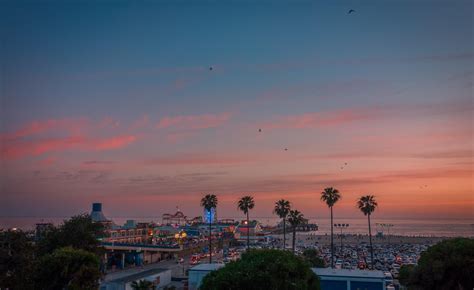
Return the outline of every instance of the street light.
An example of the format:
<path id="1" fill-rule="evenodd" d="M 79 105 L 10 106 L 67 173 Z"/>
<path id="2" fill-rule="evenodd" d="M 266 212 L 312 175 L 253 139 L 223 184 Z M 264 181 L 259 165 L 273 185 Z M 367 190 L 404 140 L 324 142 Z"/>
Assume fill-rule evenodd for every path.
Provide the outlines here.
<path id="1" fill-rule="evenodd" d="M 334 227 L 339 228 L 341 232 L 340 235 L 340 245 L 341 243 L 340 250 L 342 255 L 343 251 L 342 253 L 343 246 L 342 241 L 342 233 L 343 229 L 345 229 L 349 227 L 349 224 L 347 224 L 341 223 L 343 224 L 337 223 L 339 224 L 334 224 Z"/>

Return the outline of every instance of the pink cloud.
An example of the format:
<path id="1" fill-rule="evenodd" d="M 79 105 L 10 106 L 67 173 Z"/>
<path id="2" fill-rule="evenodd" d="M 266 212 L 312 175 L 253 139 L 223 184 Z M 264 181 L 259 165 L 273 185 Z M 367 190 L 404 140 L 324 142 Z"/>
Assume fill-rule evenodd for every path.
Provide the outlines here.
<path id="1" fill-rule="evenodd" d="M 346 109 L 344 110 L 338 110 L 325 112 L 307 113 L 299 115 L 292 115 L 279 118 L 275 121 L 270 123 L 264 124 L 264 128 L 268 129 L 285 128 L 316 128 L 340 125 L 357 121 L 364 121 L 373 119 L 378 115 L 377 110 L 353 109 Z"/>
<path id="2" fill-rule="evenodd" d="M 48 157 L 39 161 L 38 164 L 43 166 L 46 167 L 53 165 L 57 161 L 57 157 L 51 156 L 52 157 Z"/>
<path id="3" fill-rule="evenodd" d="M 117 149 L 128 146 L 130 144 L 137 140 L 136 136 L 130 135 L 125 135 L 123 136 L 118 136 L 106 139 L 98 140 L 91 142 L 89 145 L 92 149 L 97 150 L 106 150 Z"/>
<path id="4" fill-rule="evenodd" d="M 160 129 L 171 128 L 194 130 L 212 128 L 218 127 L 223 124 L 227 122 L 231 117 L 231 113 L 227 112 L 223 112 L 225 113 L 215 114 L 191 115 L 186 115 L 171 117 L 163 117 L 156 126 Z"/>
<path id="5" fill-rule="evenodd" d="M 0 140 L 6 140 L 19 138 L 26 137 L 43 133 L 54 130 L 63 130 L 72 133 L 76 134 L 88 126 L 88 120 L 85 118 L 80 118 L 78 119 L 54 119 L 35 121 L 29 123 L 23 126 L 18 130 L 0 135 Z"/>
<path id="6" fill-rule="evenodd" d="M 258 159 L 258 156 L 250 156 L 222 154 L 180 154 L 175 156 L 155 158 L 144 162 L 148 165 L 224 165 L 245 163 L 254 161 Z"/>
<path id="7" fill-rule="evenodd" d="M 122 136 L 118 136 L 107 138 L 98 138 L 100 139 L 89 138 L 82 136 L 75 136 L 55 138 L 50 138 L 40 139 L 32 141 L 18 140 L 4 144 L 1 151 L 1 156 L 7 159 L 17 159 L 29 156 L 36 156 L 51 152 L 60 152 L 73 149 L 84 151 L 97 151 L 118 149 L 127 146 L 136 140 L 136 137 L 131 135 L 126 135 Z"/>

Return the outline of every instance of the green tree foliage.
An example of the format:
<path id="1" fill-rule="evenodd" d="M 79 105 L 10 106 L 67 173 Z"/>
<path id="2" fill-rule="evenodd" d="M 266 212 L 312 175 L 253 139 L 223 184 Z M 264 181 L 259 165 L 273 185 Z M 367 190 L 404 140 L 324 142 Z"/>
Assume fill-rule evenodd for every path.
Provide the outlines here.
<path id="1" fill-rule="evenodd" d="M 324 268 L 325 267 L 325 263 L 323 259 L 321 257 L 320 259 L 319 251 L 315 249 L 307 249 L 303 251 L 302 256 L 310 265 L 312 267 L 320 268 Z"/>
<path id="2" fill-rule="evenodd" d="M 372 239 L 371 226 L 371 222 L 370 218 L 372 213 L 374 212 L 378 205 L 378 204 L 375 199 L 375 196 L 371 195 L 367 195 L 359 198 L 357 202 L 357 206 L 363 214 L 367 216 L 368 218 L 369 240 L 370 244 L 371 262 L 371 269 L 375 268 L 374 267 L 374 261 L 373 248 Z"/>
<path id="3" fill-rule="evenodd" d="M 282 199 L 280 200 L 279 200 L 275 203 L 274 212 L 276 214 L 282 219 L 283 233 L 283 249 L 285 249 L 286 243 L 286 218 L 288 215 L 291 209 L 291 205 L 289 201 Z"/>
<path id="4" fill-rule="evenodd" d="M 150 290 L 155 289 L 155 287 L 151 281 L 145 280 L 140 280 L 137 282 L 138 281 L 133 281 L 131 284 L 132 289 L 135 290 Z"/>
<path id="5" fill-rule="evenodd" d="M 333 220 L 333 208 L 336 203 L 341 199 L 341 195 L 339 191 L 336 189 L 332 187 L 327 187 L 329 188 L 325 188 L 323 192 L 321 192 L 320 200 L 326 203 L 326 205 L 330 208 L 331 230 L 331 267 L 335 268 L 334 267 L 334 238 L 333 231 L 334 227 Z"/>
<path id="6" fill-rule="evenodd" d="M 59 227 L 53 226 L 44 232 L 38 241 L 33 241 L 33 236 L 21 231 L 14 231 L 0 232 L 0 289 L 66 289 L 70 290 L 79 289 L 98 289 L 98 280 L 101 275 L 99 264 L 99 254 L 103 253 L 98 239 L 103 233 L 102 225 L 93 223 L 88 215 L 79 215 L 72 218 Z"/>
<path id="7" fill-rule="evenodd" d="M 33 289 L 33 283 L 32 274 L 34 267 L 34 251 L 35 249 L 32 241 L 24 231 L 7 231 L 5 232 L 0 232 L 0 289 Z"/>
<path id="8" fill-rule="evenodd" d="M 290 252 L 279 250 L 250 250 L 243 254 L 241 259 L 235 262 L 231 262 L 224 267 L 207 275 L 204 279 L 200 289 L 203 290 L 255 290 L 259 289 L 278 290 L 297 289 L 301 290 L 310 289 L 320 290 L 319 279 L 312 271 L 309 264 L 301 258 L 296 256 Z"/>
<path id="9" fill-rule="evenodd" d="M 449 289 L 456 290 L 469 290 L 474 288 L 474 240 L 467 238 L 456 238 L 443 241 L 429 248 L 427 251 L 422 253 L 417 265 L 413 271 L 408 271 L 408 278 L 404 277 L 403 282 L 407 285 L 409 290 L 416 289 L 424 289 L 439 290 Z"/>
<path id="10" fill-rule="evenodd" d="M 296 229 L 297 227 L 305 222 L 304 215 L 300 212 L 297 210 L 290 210 L 289 214 L 288 221 L 292 227 L 293 236 L 292 241 L 292 250 L 293 254 L 295 253 L 296 241 Z"/>
<path id="11" fill-rule="evenodd" d="M 402 265 L 399 271 L 399 275 L 398 279 L 401 284 L 406 286 L 407 285 L 410 283 L 411 275 L 412 277 L 415 267 L 415 265 Z"/>
<path id="12" fill-rule="evenodd" d="M 218 201 L 216 195 L 212 194 L 208 194 L 202 198 L 200 202 L 201 206 L 208 212 L 217 207 Z M 212 263 L 212 217 L 208 220 L 209 226 L 209 233 L 208 237 L 209 241 L 209 263 Z"/>
<path id="13" fill-rule="evenodd" d="M 40 258 L 36 272 L 36 279 L 35 288 L 47 290 L 58 290 L 63 289 L 74 290 L 78 289 L 88 290 L 97 289 L 99 285 L 99 280 L 101 276 L 99 269 L 99 259 L 95 254 L 81 249 L 75 249 L 71 247 L 56 249 L 52 254 L 48 254 Z"/>
<path id="14" fill-rule="evenodd" d="M 250 243 L 250 228 L 249 211 L 254 208 L 255 204 L 254 200 L 252 196 L 243 196 L 238 202 L 238 209 L 242 211 L 246 215 L 247 235 L 247 250 L 249 249 Z"/>
<path id="15" fill-rule="evenodd" d="M 101 242 L 97 239 L 103 236 L 103 226 L 99 223 L 94 223 L 89 214 L 82 214 L 73 217 L 66 221 L 60 226 L 56 228 L 52 228 L 38 243 L 39 254 L 42 255 L 50 253 L 56 249 L 69 246 L 77 249 L 81 249 L 98 254 L 99 255 L 103 253 L 103 249 L 99 247 Z"/>

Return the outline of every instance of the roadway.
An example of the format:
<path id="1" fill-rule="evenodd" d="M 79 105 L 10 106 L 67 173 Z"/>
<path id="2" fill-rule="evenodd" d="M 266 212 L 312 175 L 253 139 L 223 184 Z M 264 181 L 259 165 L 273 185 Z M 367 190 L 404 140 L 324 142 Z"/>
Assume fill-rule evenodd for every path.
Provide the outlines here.
<path id="1" fill-rule="evenodd" d="M 172 272 L 172 277 L 176 277 L 181 278 L 185 277 L 186 270 L 193 266 L 189 265 L 191 254 L 184 256 L 184 263 L 177 263 L 175 259 L 161 261 L 156 263 L 148 264 L 142 266 L 138 266 L 117 271 L 106 274 L 103 280 L 105 282 L 117 279 L 122 278 L 135 274 L 148 270 L 153 269 L 170 269 Z M 223 259 L 222 253 L 213 256 L 213 262 L 218 261 Z M 201 259 L 201 263 L 208 263 L 208 256 L 207 258 Z"/>

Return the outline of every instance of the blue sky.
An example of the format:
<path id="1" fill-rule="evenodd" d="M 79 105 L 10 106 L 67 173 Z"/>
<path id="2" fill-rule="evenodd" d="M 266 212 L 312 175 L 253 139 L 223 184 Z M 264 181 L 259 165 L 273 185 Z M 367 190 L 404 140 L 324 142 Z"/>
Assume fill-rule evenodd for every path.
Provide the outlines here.
<path id="1" fill-rule="evenodd" d="M 344 151 L 360 162 L 351 174 L 368 176 L 387 170 L 389 174 L 418 170 L 461 170 L 461 175 L 436 187 L 439 194 L 456 181 L 461 184 L 452 191 L 461 198 L 444 213 L 448 216 L 462 203 L 461 215 L 465 216 L 473 206 L 472 191 L 465 176 L 472 163 L 472 120 L 473 28 L 472 1 L 292 1 L 192 1 L 3 1 L 0 5 L 2 90 L 1 94 L 2 171 L 7 214 L 12 214 L 20 204 L 20 197 L 41 196 L 45 202 L 55 200 L 66 187 L 72 194 L 66 197 L 78 201 L 78 207 L 62 208 L 54 203 L 49 211 L 58 214 L 83 210 L 95 199 L 115 200 L 114 210 L 123 211 L 126 203 L 116 196 L 142 194 L 164 204 L 162 211 L 175 202 L 167 200 L 167 192 L 179 187 L 171 181 L 163 185 L 163 191 L 153 192 L 152 187 L 116 186 L 118 180 L 136 180 L 136 176 L 175 178 L 184 174 L 205 174 L 214 181 L 194 187 L 188 179 L 178 193 L 191 198 L 184 202 L 190 211 L 203 190 L 221 190 L 231 209 L 231 199 L 240 194 L 235 184 L 252 184 L 256 179 L 275 180 L 298 177 L 280 188 L 258 185 L 256 196 L 264 205 L 257 211 L 266 212 L 271 198 L 278 195 L 293 196 L 303 208 L 311 190 L 318 192 L 320 185 L 298 185 L 299 178 L 313 174 L 335 174 L 328 179 L 336 182 L 341 177 L 327 168 L 340 168 L 326 158 Z M 84 188 L 71 179 L 62 185 L 61 172 L 78 173 L 82 170 L 108 178 Z M 435 160 L 399 160 L 426 152 L 445 153 Z M 276 157 L 285 146 L 299 153 L 293 159 Z M 341 182 L 351 194 L 373 188 Z M 88 161 L 115 162 L 101 168 L 81 168 Z M 397 185 L 391 194 L 413 195 L 409 189 Z M 428 215 L 450 202 L 439 197 Z M 394 209 L 401 206 L 388 196 L 392 216 L 403 215 Z M 141 161 L 159 159 L 153 168 L 142 166 Z M 309 162 L 306 155 L 324 155 L 326 159 Z M 379 152 L 379 156 L 364 160 L 367 152 Z M 171 123 L 158 130 L 156 125 L 171 119 Z M 264 128 L 265 136 L 255 135 L 256 128 Z M 381 198 L 389 184 L 380 184 Z M 355 211 L 348 205 L 344 210 L 350 216 Z M 45 211 L 28 208 L 40 216 Z M 386 155 L 404 156 L 395 161 Z M 402 144 L 397 143 L 403 139 L 416 141 Z M 247 158 L 255 161 L 236 162 Z"/>

